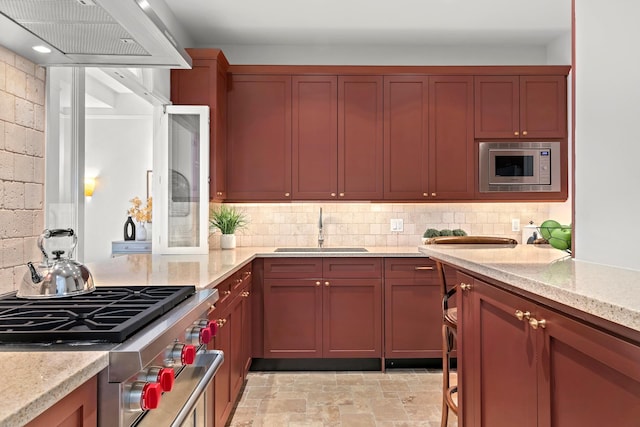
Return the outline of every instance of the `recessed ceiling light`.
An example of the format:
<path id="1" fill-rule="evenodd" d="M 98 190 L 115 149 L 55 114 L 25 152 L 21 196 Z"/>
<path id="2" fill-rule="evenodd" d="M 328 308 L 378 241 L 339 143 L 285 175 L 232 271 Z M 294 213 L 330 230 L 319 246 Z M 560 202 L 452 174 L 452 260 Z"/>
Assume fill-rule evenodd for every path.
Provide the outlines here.
<path id="1" fill-rule="evenodd" d="M 33 50 L 40 53 L 51 53 L 51 49 L 45 46 L 39 45 L 37 45 L 32 47 Z"/>

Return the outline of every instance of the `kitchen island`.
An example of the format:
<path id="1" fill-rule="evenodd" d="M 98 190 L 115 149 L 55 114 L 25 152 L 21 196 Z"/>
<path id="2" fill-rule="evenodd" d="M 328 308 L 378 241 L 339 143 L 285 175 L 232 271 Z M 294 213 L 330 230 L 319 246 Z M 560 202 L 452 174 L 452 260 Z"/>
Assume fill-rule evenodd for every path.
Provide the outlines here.
<path id="1" fill-rule="evenodd" d="M 523 245 L 512 247 L 479 247 L 456 245 L 421 246 L 421 252 L 444 265 L 445 270 L 454 270 L 457 293 L 458 328 L 458 424 L 470 427 L 501 425 L 558 426 L 636 426 L 640 416 L 640 294 L 640 272 L 576 261 L 557 250 L 545 246 Z"/>
<path id="2" fill-rule="evenodd" d="M 367 247 L 368 252 L 314 252 L 308 253 L 274 252 L 274 247 L 240 247 L 233 250 L 214 250 L 205 255 L 154 255 L 142 254 L 119 256 L 99 263 L 87 264 L 97 286 L 138 285 L 194 285 L 199 289 L 218 286 L 240 269 L 255 258 L 282 257 L 424 257 L 418 251 L 416 246 L 408 247 Z M 21 426 L 29 422 L 108 366 L 108 351 L 57 351 L 49 347 L 35 347 L 0 345 L 0 364 L 5 367 L 0 376 L 0 426 Z"/>

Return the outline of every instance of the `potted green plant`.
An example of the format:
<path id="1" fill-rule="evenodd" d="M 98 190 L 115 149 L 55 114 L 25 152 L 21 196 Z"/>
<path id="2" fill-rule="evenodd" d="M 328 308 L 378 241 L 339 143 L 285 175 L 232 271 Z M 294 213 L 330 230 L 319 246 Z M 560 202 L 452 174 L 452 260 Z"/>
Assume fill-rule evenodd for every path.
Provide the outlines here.
<path id="1" fill-rule="evenodd" d="M 222 233 L 221 240 L 221 249 L 232 249 L 236 247 L 236 239 L 235 232 L 247 226 L 248 222 L 246 216 L 243 212 L 232 206 L 220 205 L 219 207 L 211 209 L 209 219 L 211 227 L 216 228 Z"/>

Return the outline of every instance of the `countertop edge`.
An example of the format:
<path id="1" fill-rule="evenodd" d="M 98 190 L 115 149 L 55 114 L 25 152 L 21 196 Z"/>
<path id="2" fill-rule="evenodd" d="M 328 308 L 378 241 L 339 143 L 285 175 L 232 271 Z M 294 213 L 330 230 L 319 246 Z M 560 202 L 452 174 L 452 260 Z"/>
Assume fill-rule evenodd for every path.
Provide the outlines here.
<path id="1" fill-rule="evenodd" d="M 606 301 L 555 286 L 545 281 L 533 279 L 503 268 L 497 268 L 470 260 L 462 256 L 458 256 L 443 252 L 433 247 L 421 246 L 419 250 L 424 255 L 498 281 L 517 289 L 578 311 L 628 329 L 631 335 L 638 335 L 640 331 L 640 312 Z M 558 260 L 569 257 L 557 250 Z M 577 262 L 570 258 L 570 262 Z"/>

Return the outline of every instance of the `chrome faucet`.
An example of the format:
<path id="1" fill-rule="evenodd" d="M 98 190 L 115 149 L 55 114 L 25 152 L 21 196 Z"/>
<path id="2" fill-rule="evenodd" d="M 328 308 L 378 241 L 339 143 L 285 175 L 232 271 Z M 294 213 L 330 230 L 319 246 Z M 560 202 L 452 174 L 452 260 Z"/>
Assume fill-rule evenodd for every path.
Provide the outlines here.
<path id="1" fill-rule="evenodd" d="M 318 240 L 318 247 L 322 249 L 324 241 L 323 226 L 322 213 L 322 208 L 320 208 L 319 221 L 318 225 L 319 229 Z"/>

